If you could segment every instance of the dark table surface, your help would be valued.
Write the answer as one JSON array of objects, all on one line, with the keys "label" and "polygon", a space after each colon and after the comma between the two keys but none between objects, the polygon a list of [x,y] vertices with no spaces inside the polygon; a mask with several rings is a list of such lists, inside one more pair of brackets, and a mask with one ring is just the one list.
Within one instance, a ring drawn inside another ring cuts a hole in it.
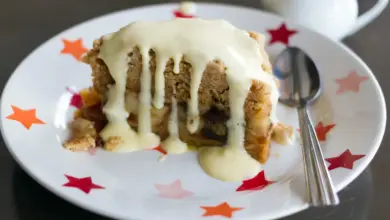
[{"label": "dark table surface", "polygon": [[[160,0],[23,0],[7,0],[0,3],[0,85],[2,90],[8,78],[20,61],[29,53],[40,44],[57,33],[87,19],[118,10],[149,4],[168,2]],[[107,219],[83,210],[69,203],[54,195],[39,185],[14,162],[1,139],[0,156],[0,218],[5,220],[56,219]],[[390,137],[386,132],[381,148],[370,166],[354,181],[340,193],[341,203],[337,208],[315,209],[313,208],[284,219],[285,220],[300,220],[304,219],[315,220],[390,220],[390,207],[388,201],[390,197]],[[390,51],[390,6],[378,19],[356,34],[344,40],[345,44],[351,48],[370,66],[382,87],[385,97],[390,96],[390,73],[388,65],[390,57],[387,52]],[[259,7],[261,0],[226,0],[214,2],[224,2],[255,7]],[[374,4],[377,0],[359,0],[360,11],[365,11]]]}]

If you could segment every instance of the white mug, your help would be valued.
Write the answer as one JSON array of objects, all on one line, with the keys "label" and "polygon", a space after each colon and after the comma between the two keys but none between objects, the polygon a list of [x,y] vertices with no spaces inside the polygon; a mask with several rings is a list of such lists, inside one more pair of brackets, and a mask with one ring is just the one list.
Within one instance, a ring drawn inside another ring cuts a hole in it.
[{"label": "white mug", "polygon": [[277,13],[288,20],[302,25],[325,35],[333,39],[339,40],[345,37],[353,34],[365,26],[377,17],[386,7],[389,0],[378,0],[377,4],[368,11],[358,17],[358,4],[357,0],[261,0],[261,4],[265,10]]}]

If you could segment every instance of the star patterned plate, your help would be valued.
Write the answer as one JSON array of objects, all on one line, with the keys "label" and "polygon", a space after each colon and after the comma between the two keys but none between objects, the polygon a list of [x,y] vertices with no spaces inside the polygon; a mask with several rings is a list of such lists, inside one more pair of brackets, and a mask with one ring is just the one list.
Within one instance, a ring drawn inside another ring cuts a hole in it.
[{"label": "star patterned plate", "polygon": [[[18,66],[5,87],[1,101],[1,123],[2,133],[9,150],[15,159],[34,179],[57,195],[88,210],[115,218],[147,220],[166,219],[174,220],[225,219],[272,219],[282,217],[307,208],[299,140],[290,146],[281,146],[273,144],[269,160],[254,178],[240,182],[221,182],[206,175],[198,165],[195,151],[175,156],[168,155],[163,162],[158,159],[166,153],[157,146],[152,150],[123,154],[111,153],[96,149],[75,153],[61,147],[68,134],[68,124],[75,110],[84,104],[80,90],[91,85],[90,68],[79,61],[81,57],[92,45],[92,41],[102,35],[116,30],[134,20],[166,20],[176,17],[198,17],[212,19],[225,19],[240,28],[264,33],[267,39],[267,49],[272,59],[288,45],[301,47],[313,58],[323,78],[324,94],[311,109],[311,115],[316,124],[316,131],[321,142],[331,175],[337,190],[341,190],[362,172],[372,159],[377,151],[383,136],[386,122],[386,112],[383,94],[373,74],[360,58],[347,48],[320,35],[271,15],[254,9],[218,4],[198,4],[196,14],[179,11],[177,4],[164,4],[125,10],[90,20],[64,31],[46,42],[35,50]],[[296,128],[299,135],[297,117],[294,109],[279,105],[277,114],[280,120]]]}]

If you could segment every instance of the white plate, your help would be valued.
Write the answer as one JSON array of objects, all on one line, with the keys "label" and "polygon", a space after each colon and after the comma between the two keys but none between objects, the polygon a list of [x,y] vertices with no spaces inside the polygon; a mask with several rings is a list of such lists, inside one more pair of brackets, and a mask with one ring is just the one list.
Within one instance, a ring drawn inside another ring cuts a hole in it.
[{"label": "white plate", "polygon": [[[63,149],[61,144],[68,134],[67,125],[75,108],[69,104],[73,96],[66,88],[76,91],[91,84],[90,68],[74,58],[86,51],[79,46],[90,48],[94,39],[106,33],[114,31],[134,20],[144,19],[153,20],[171,19],[178,4],[165,4],[126,10],[96,18],[69,29],[47,41],[28,56],[15,71],[5,87],[1,102],[1,119],[2,133],[10,152],[25,170],[41,184],[59,196],[86,209],[114,218],[151,220],[158,219],[270,219],[282,217],[304,209],[308,206],[305,201],[304,184],[299,145],[287,146],[273,145],[270,159],[257,179],[247,182],[242,186],[241,182],[226,183],[218,181],[204,174],[197,163],[195,152],[177,156],[168,156],[164,162],[159,162],[160,151],[148,151],[124,154],[109,153],[105,151],[73,153]],[[216,4],[198,4],[197,16],[204,18],[224,18],[240,28],[265,33],[268,45],[267,49],[272,58],[285,47],[287,38],[290,44],[301,47],[314,59],[323,78],[324,94],[311,112],[321,138],[327,138],[322,142],[325,156],[329,162],[330,172],[337,190],[341,190],[362,172],[372,159],[377,151],[383,136],[386,122],[386,112],[383,94],[372,72],[356,55],[344,46],[303,28],[283,21],[279,18],[254,9]],[[296,111],[279,105],[278,114],[280,121],[298,127]],[[288,37],[282,26],[297,32]]]}]

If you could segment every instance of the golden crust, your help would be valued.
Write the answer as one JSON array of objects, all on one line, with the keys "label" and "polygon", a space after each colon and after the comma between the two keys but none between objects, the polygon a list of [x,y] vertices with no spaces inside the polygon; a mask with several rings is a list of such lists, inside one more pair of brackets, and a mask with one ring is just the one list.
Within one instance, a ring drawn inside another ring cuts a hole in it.
[{"label": "golden crust", "polygon": [[93,122],[85,119],[81,117],[79,117],[72,121],[71,128],[71,132],[72,136],[69,140],[64,143],[64,147],[72,151],[85,151],[89,149],[89,148],[93,148],[96,147],[96,143],[95,139],[97,138],[97,133],[95,128]]},{"label": "golden crust", "polygon": [[65,142],[64,145],[65,148],[71,151],[86,151],[90,148],[92,148],[96,147],[95,140],[96,139],[89,135],[85,135],[85,136],[78,137],[74,137]]},{"label": "golden crust", "polygon": [[113,137],[109,137],[107,141],[105,143],[105,149],[108,151],[114,151],[117,146],[123,142],[123,141],[120,136],[115,136]]}]

